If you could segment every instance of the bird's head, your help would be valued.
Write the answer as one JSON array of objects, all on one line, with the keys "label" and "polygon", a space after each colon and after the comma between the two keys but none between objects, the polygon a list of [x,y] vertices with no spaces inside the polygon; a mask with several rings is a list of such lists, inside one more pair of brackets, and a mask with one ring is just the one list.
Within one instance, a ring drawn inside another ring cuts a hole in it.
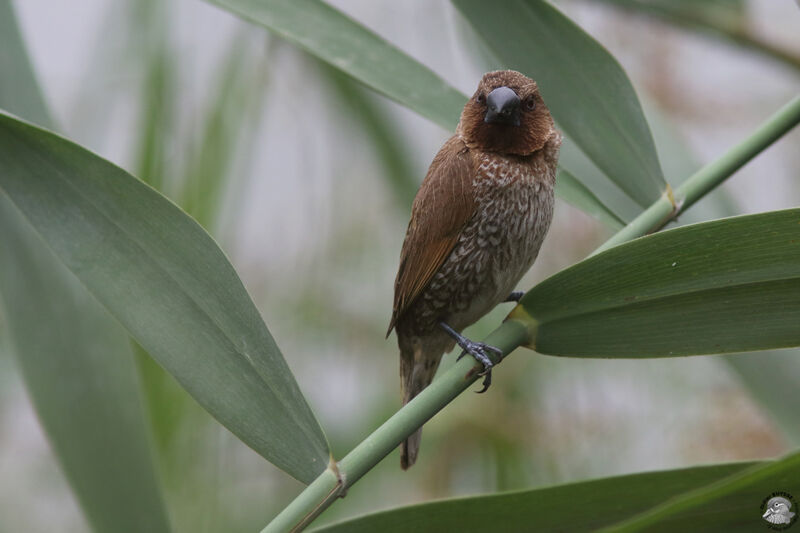
[{"label": "bird's head", "polygon": [[542,148],[549,138],[556,133],[553,120],[539,93],[536,82],[522,74],[511,70],[489,72],[483,76],[476,91],[464,107],[459,125],[458,131],[467,146],[480,150],[505,154],[528,155]]},{"label": "bird's head", "polygon": [[796,513],[790,511],[793,502],[785,498],[778,496],[772,498],[768,501],[766,510],[762,517],[768,522],[775,524],[791,524],[793,518],[795,518]]}]

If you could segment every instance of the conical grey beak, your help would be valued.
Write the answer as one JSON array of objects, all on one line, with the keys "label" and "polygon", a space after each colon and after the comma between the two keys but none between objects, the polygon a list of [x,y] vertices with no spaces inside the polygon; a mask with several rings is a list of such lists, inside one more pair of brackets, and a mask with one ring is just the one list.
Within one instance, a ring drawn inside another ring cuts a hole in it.
[{"label": "conical grey beak", "polygon": [[520,100],[517,94],[510,88],[504,86],[497,88],[490,92],[486,99],[487,109],[484,121],[487,123],[495,123],[512,124],[516,126],[520,125],[519,109],[520,105]]}]

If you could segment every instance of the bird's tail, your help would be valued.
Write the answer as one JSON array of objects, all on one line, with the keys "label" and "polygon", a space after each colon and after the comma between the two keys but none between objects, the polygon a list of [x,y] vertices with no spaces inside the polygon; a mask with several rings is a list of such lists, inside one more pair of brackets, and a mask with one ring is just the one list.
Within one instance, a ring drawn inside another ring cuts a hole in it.
[{"label": "bird's tail", "polygon": [[[401,383],[404,406],[432,382],[443,353],[430,354],[423,352],[420,346],[401,346],[400,369]],[[401,467],[405,470],[412,466],[416,461],[421,441],[422,427],[403,442],[401,446]]]}]

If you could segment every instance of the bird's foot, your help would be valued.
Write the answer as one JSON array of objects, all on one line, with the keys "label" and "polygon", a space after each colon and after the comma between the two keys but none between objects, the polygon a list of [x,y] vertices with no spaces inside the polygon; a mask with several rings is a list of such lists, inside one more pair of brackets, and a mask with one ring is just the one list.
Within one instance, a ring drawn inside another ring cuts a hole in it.
[{"label": "bird's foot", "polygon": [[507,297],[504,301],[505,302],[519,302],[524,295],[524,291],[512,291]]},{"label": "bird's foot", "polygon": [[483,388],[477,393],[484,393],[490,387],[492,380],[491,375],[494,364],[487,352],[490,352],[502,358],[503,352],[499,348],[480,342],[473,341],[461,335],[444,322],[439,324],[456,342],[463,350],[456,360],[460,360],[465,354],[469,354],[484,366],[484,370],[477,375],[484,376],[482,384]]}]

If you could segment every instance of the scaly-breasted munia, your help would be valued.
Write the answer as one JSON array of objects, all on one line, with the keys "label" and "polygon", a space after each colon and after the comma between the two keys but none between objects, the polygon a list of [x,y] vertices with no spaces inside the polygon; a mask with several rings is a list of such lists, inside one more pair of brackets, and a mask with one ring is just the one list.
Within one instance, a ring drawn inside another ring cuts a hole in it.
[{"label": "scaly-breasted munia", "polygon": [[[492,71],[483,76],[476,91],[464,107],[455,135],[450,138],[435,157],[415,198],[396,277],[393,313],[387,334],[396,328],[400,353],[400,371],[404,405],[432,382],[442,356],[457,344],[484,365],[484,391],[490,384],[492,362],[486,351],[498,353],[499,349],[464,338],[459,333],[501,302],[519,298],[520,293],[510,293],[535,260],[553,217],[555,175],[561,137],[534,81],[517,71]],[[405,470],[415,462],[421,439],[421,428],[402,444],[401,464]]]}]

